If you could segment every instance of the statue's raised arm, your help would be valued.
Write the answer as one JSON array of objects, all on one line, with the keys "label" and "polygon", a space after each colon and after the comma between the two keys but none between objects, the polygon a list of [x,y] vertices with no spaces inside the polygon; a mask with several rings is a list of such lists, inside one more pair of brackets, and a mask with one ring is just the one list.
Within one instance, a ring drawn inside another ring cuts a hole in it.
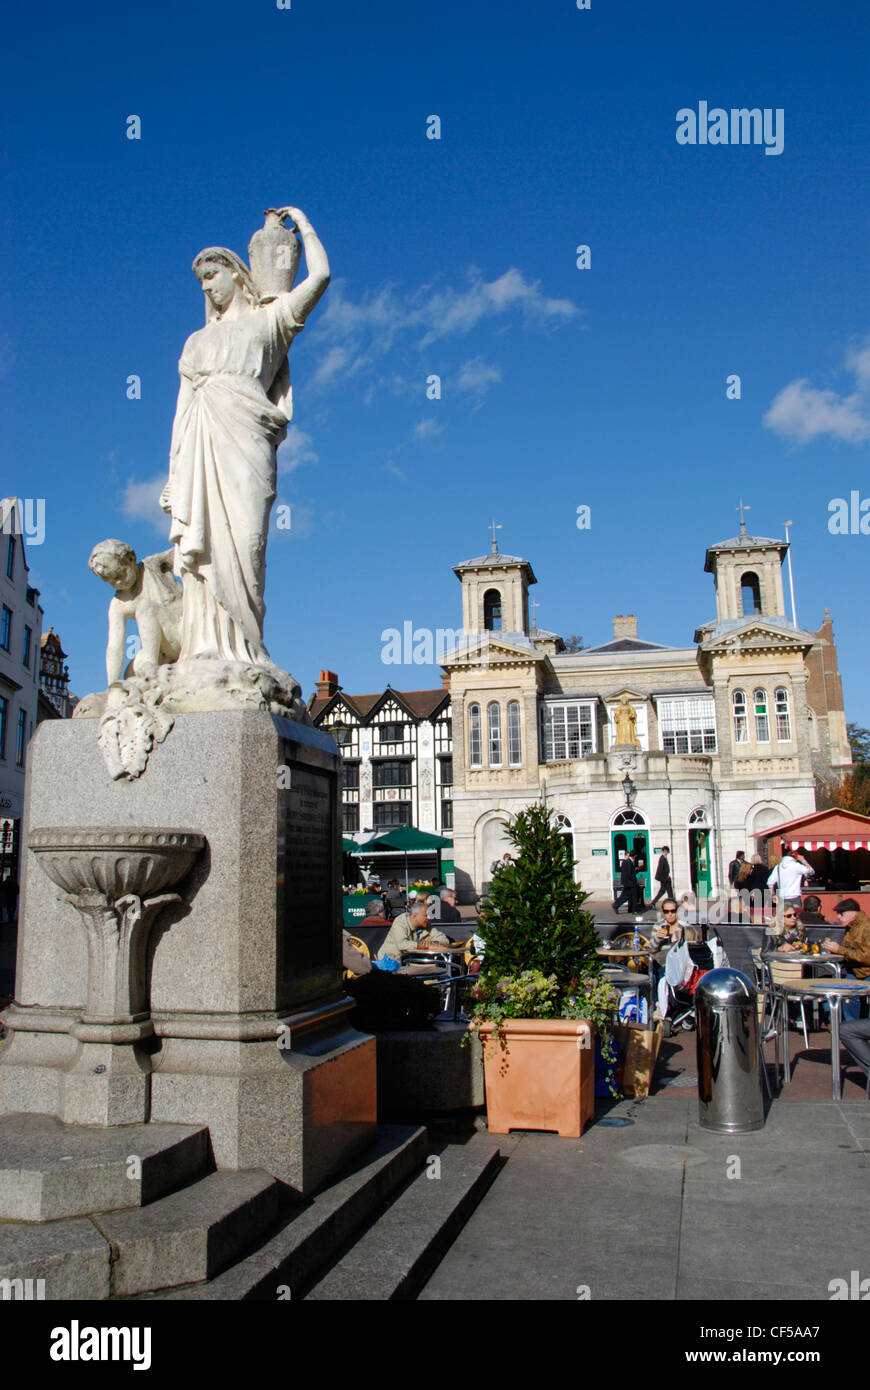
[{"label": "statue's raised arm", "polygon": [[279,216],[291,218],[297,231],[302,238],[308,274],[305,280],[290,292],[291,306],[297,319],[304,321],[322,296],[330,281],[330,268],[325,250],[314,228],[306,216],[300,209],[289,206],[279,210]]}]

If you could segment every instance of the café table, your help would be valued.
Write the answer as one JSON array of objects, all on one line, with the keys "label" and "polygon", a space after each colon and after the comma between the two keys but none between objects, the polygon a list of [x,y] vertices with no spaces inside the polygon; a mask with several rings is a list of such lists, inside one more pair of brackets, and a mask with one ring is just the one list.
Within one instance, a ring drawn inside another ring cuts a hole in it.
[{"label": "caf\u00e9 table", "polygon": [[[801,995],[810,998],[826,998],[830,1003],[831,1035],[832,1096],[835,1101],[840,1099],[841,1085],[839,1029],[841,1003],[844,998],[860,998],[870,996],[870,980],[835,979],[825,980],[799,980],[784,986],[790,995]],[[790,1082],[790,1064],[786,1036],[785,1059],[785,1080]]]},{"label": "caf\u00e9 table", "polygon": [[[760,947],[749,951],[750,958],[758,960],[767,966],[789,964],[803,967],[832,966],[839,977],[842,970],[843,956],[827,952],[813,954],[808,951],[784,951],[780,949],[766,950]],[[792,986],[800,981],[783,980],[775,981],[769,969],[767,973],[771,996],[779,996],[781,1003],[780,1022],[782,1026],[783,1072],[785,1084],[790,1082],[791,1070],[788,1042],[788,995],[793,993]],[[777,1030],[777,1057],[775,1065],[779,1070],[779,1024]]]},{"label": "caf\u00e9 table", "polygon": [[622,959],[646,960],[648,964],[648,975],[645,980],[649,999],[649,1007],[648,1020],[651,1027],[654,1005],[654,991],[655,985],[654,974],[651,964],[653,958],[665,947],[617,947],[608,946],[596,948],[596,954],[604,960],[611,959],[615,961]]}]

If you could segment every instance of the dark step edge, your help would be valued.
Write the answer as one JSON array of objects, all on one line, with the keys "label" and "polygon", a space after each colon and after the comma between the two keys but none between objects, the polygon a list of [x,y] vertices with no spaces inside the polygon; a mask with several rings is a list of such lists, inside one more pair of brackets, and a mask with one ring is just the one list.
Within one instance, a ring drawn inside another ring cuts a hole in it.
[{"label": "dark step edge", "polygon": [[[436,1227],[425,1234],[423,1247],[406,1269],[371,1268],[363,1263],[354,1264],[354,1252],[362,1239],[377,1231],[378,1221],[373,1222],[360,1236],[359,1241],[348,1247],[321,1278],[303,1296],[317,1302],[317,1289],[327,1284],[334,1271],[352,1276],[358,1275],[360,1287],[370,1289],[379,1282],[390,1290],[374,1300],[360,1292],[359,1301],[413,1301],[420,1293],[499,1174],[506,1161],[497,1149],[493,1149],[482,1161],[478,1171],[465,1179],[461,1193]],[[424,1173],[413,1180],[382,1215],[395,1211],[405,1201],[412,1202],[416,1184],[429,1181]],[[350,1297],[343,1294],[343,1301]]]},{"label": "dark step edge", "polygon": [[[92,1214],[90,1220],[110,1248],[109,1299],[128,1299],[175,1289],[200,1286],[246,1257],[272,1232],[279,1217],[281,1182],[264,1173],[271,1180],[259,1192],[227,1210],[204,1229],[206,1274],[202,1279],[180,1279],[175,1283],[156,1286],[150,1289],[119,1293],[116,1288],[118,1267],[123,1258],[121,1248],[101,1223],[101,1219],[119,1214],[131,1216],[135,1210],[144,1213],[143,1224],[147,1224],[147,1215],[163,1201],[171,1200],[198,1183],[193,1183],[172,1192],[143,1208],[127,1210],[122,1213],[111,1212]],[[143,1230],[140,1240],[150,1239],[156,1243],[171,1239],[173,1232],[168,1229],[149,1235]],[[219,1255],[215,1251],[215,1245],[227,1243],[228,1249]],[[218,1173],[205,1173],[199,1181],[207,1181]],[[183,1229],[193,1231],[198,1228],[192,1226]]]},{"label": "dark step edge", "polygon": [[[279,1287],[286,1289],[291,1297],[298,1298],[300,1290],[313,1284],[337,1253],[348,1244],[367,1223],[423,1165],[429,1149],[428,1133],[422,1127],[381,1125],[382,1133],[362,1167],[378,1164],[359,1185],[354,1185],[360,1168],[320,1191],[297,1213],[291,1212],[280,1229],[251,1253],[211,1280],[166,1291],[130,1297],[165,1297],[171,1299],[277,1300]],[[403,1138],[396,1131],[408,1131]]]}]

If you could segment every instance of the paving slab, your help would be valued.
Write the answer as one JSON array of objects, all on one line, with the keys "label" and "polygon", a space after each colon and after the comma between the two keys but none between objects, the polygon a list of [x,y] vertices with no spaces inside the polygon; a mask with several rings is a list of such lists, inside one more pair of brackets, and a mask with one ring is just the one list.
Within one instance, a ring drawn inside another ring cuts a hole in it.
[{"label": "paving slab", "polygon": [[[578,1141],[528,1133],[520,1136],[507,1165],[419,1296],[422,1300],[477,1299],[533,1300],[589,1298],[593,1300],[778,1299],[829,1298],[828,1283],[855,1268],[870,1271],[870,1226],[857,1216],[870,1201],[870,1158],[849,1124],[851,1116],[863,1117],[853,1103],[819,1099],[773,1100],[763,1130],[737,1136],[713,1133],[699,1126],[697,1098],[685,1094],[599,1107],[597,1121]],[[602,1118],[633,1120],[623,1128],[602,1125]],[[741,1177],[729,1177],[737,1157]]]}]

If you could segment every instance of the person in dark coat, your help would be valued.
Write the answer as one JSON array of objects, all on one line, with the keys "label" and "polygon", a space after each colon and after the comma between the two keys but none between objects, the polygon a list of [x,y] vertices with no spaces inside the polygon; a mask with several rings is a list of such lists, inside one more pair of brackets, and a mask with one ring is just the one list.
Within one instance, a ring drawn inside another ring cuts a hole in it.
[{"label": "person in dark coat", "polygon": [[669,857],[669,847],[664,846],[661,851],[654,877],[659,886],[658,892],[651,902],[650,907],[654,908],[663,894],[666,899],[673,899],[673,889]]},{"label": "person in dark coat", "polygon": [[642,898],[636,872],[637,851],[632,851],[624,856],[620,868],[620,879],[621,891],[619,897],[611,904],[615,913],[619,912],[624,901],[627,905],[629,913],[643,911]]},{"label": "person in dark coat", "polygon": [[459,922],[463,919],[456,906],[456,895],[454,891],[446,887],[440,890],[441,909],[440,910],[440,921],[443,923],[454,923]]}]

